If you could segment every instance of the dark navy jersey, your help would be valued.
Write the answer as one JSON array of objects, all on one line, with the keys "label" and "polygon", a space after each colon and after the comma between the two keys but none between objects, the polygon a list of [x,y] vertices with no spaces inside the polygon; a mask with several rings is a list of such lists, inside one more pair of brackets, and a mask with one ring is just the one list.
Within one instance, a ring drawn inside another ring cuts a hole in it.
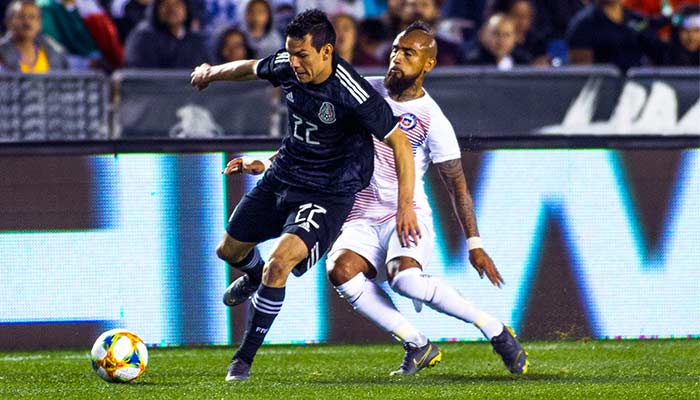
[{"label": "dark navy jersey", "polygon": [[373,149],[372,134],[382,141],[394,128],[398,120],[382,97],[346,62],[333,54],[333,72],[327,80],[318,85],[299,83],[289,63],[289,54],[283,49],[272,55],[259,61],[254,68],[258,78],[269,80],[274,86],[281,86],[288,109],[289,124],[288,133],[268,173],[279,180],[292,186],[330,194],[351,195],[368,186],[373,170]]}]

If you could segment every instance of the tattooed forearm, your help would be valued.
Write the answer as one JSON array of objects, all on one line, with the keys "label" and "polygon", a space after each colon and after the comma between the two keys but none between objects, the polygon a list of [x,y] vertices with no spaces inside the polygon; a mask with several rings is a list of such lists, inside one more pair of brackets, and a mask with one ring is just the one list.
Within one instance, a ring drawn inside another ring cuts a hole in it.
[{"label": "tattooed forearm", "polygon": [[467,238],[468,237],[479,236],[473,204],[472,198],[467,186],[462,167],[461,160],[451,160],[437,164],[440,175],[450,195],[451,200],[461,226]]}]

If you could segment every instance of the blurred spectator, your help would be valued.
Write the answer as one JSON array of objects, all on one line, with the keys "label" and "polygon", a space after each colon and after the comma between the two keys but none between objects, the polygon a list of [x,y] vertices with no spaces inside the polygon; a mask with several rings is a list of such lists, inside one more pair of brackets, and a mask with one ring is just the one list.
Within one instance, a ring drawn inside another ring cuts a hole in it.
[{"label": "blurred spectator", "polygon": [[[6,10],[9,5],[12,1],[13,0],[0,0],[0,16],[4,16],[6,14]],[[0,34],[4,33],[7,29],[5,20],[4,18],[0,18]]]},{"label": "blurred spectator", "polygon": [[453,28],[461,30],[461,34],[462,42],[470,42],[475,39],[475,34],[481,26],[484,18],[484,13],[486,0],[446,0],[442,8],[442,14],[445,19],[449,21]]},{"label": "blurred spectator", "polygon": [[208,39],[213,37],[218,30],[227,27],[236,25],[240,26],[243,21],[245,4],[248,0],[188,0],[188,10],[195,25],[190,27],[191,32],[198,32],[204,37]]},{"label": "blurred spectator", "polygon": [[386,61],[382,61],[385,54],[390,51],[391,44],[388,39],[388,32],[386,27],[379,19],[373,18],[369,18],[360,22],[358,26],[358,42],[354,62],[354,66],[382,66],[386,65]]},{"label": "blurred spectator", "polygon": [[700,0],[622,0],[622,4],[627,8],[646,17],[650,21],[650,25],[653,29],[658,30],[658,36],[665,40],[669,40],[671,35],[670,22],[670,18],[674,11],[685,5],[700,5]]},{"label": "blurred spectator", "polygon": [[696,0],[622,0],[622,4],[629,9],[644,15],[651,17],[664,15],[662,16],[670,17],[675,10],[679,10],[682,6],[689,5],[699,5],[700,1]]},{"label": "blurred spectator", "polygon": [[284,33],[285,29],[288,24],[294,17],[296,15],[294,5],[290,4],[283,3],[275,6],[274,11],[273,25],[275,30],[284,38]]},{"label": "blurred spectator", "polygon": [[387,0],[364,0],[364,19],[373,18],[379,18],[385,11],[387,7]]},{"label": "blurred spectator", "polygon": [[200,35],[189,30],[190,15],[187,5],[184,0],[153,0],[147,11],[147,18],[140,23],[129,35],[126,42],[126,63],[128,67],[141,68],[190,69],[208,60],[204,39]]},{"label": "blurred spectator", "polygon": [[532,0],[490,0],[487,6],[487,16],[497,13],[502,13],[506,14],[512,18],[515,24],[516,34],[516,46],[518,53],[525,55],[530,59],[530,64],[543,66],[550,65],[550,61],[547,51],[547,46],[546,39],[533,30],[533,26],[535,15],[535,9]]},{"label": "blurred spectator", "polygon": [[535,0],[535,31],[547,39],[559,40],[564,39],[570,22],[577,13],[591,1],[587,0]]},{"label": "blurred spectator", "polygon": [[336,32],[336,43],[335,50],[341,58],[345,59],[349,63],[353,64],[355,60],[356,50],[358,39],[358,29],[356,20],[350,14],[338,14],[331,18],[331,20]]},{"label": "blurred spectator", "polygon": [[116,0],[112,2],[111,8],[111,12],[118,30],[120,39],[124,42],[130,33],[146,15],[146,11],[151,1],[152,0]]},{"label": "blurred spectator", "polygon": [[63,48],[51,38],[40,33],[41,23],[41,11],[33,0],[15,0],[7,7],[5,18],[8,30],[5,36],[0,39],[0,64],[8,71],[20,71],[24,73],[46,73],[53,70],[68,69],[68,62],[65,56]]},{"label": "blurred spectator", "polygon": [[235,27],[229,27],[224,29],[215,36],[214,55],[213,60],[218,64],[247,59],[251,59],[255,58],[253,49],[249,45],[245,35],[242,31]]},{"label": "blurred spectator", "polygon": [[72,69],[84,69],[90,67],[99,67],[109,71],[122,65],[124,60],[124,51],[116,27],[111,19],[96,0],[38,0],[37,4],[42,9],[42,31],[55,39],[67,50],[69,62]]},{"label": "blurred spectator", "polygon": [[616,65],[622,72],[626,72],[629,68],[649,63],[647,58],[657,63],[661,62],[664,46],[656,36],[655,32],[648,27],[648,23],[638,15],[624,8],[619,0],[598,0],[580,11],[571,22],[567,35],[570,63],[575,64],[607,63]]},{"label": "blurred spectator", "polygon": [[245,17],[244,32],[246,33],[249,44],[253,48],[255,57],[261,59],[274,53],[285,45],[282,37],[273,27],[273,17],[270,5],[266,0],[250,0],[245,7]]},{"label": "blurred spectator", "polygon": [[404,9],[403,5],[404,5],[405,0],[387,0],[387,7],[385,12],[380,19],[384,24],[387,28],[389,32],[389,37],[393,38],[400,32],[402,28],[400,28],[401,22],[401,14]]},{"label": "blurred spectator", "polygon": [[298,13],[308,9],[316,8],[321,10],[331,17],[338,14],[348,14],[355,18],[355,20],[360,20],[365,18],[364,0],[296,0],[296,9]]},{"label": "blurred spectator", "polygon": [[505,14],[501,13],[496,13],[491,16],[482,27],[479,33],[479,38],[467,54],[467,63],[474,65],[491,65],[495,66],[500,70],[507,70],[512,69],[514,65],[528,64],[529,60],[521,55],[514,52],[516,45],[516,32],[515,23],[512,18]]},{"label": "blurred spectator", "polygon": [[686,6],[681,8],[673,18],[674,26],[671,35],[671,40],[665,64],[676,66],[700,66],[700,6]]},{"label": "blurred spectator", "polygon": [[463,64],[465,63],[464,53],[458,44],[450,41],[440,34],[439,29],[439,25],[441,21],[439,0],[403,0],[404,4],[400,17],[401,18],[399,26],[401,31],[409,25],[418,20],[422,20],[431,26],[436,35],[436,42],[438,47],[437,62],[437,66],[449,66]]}]

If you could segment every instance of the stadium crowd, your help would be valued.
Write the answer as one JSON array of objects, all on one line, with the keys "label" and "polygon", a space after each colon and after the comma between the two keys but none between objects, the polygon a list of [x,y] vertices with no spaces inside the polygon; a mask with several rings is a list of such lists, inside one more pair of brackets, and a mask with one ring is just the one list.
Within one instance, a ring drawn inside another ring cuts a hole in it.
[{"label": "stadium crowd", "polygon": [[553,67],[568,64],[613,64],[623,72],[632,67],[648,65],[669,66],[700,66],[700,0],[348,0],[0,0],[0,12],[5,15],[0,24],[0,70],[40,73],[63,69],[77,70],[96,69],[109,73],[117,68],[190,69],[204,62],[217,63],[250,58],[261,58],[284,46],[283,29],[296,12],[310,8],[320,8],[330,16],[337,32],[336,51],[354,66],[386,66],[391,45],[390,39],[412,22],[419,19],[431,24],[438,37],[438,66],[471,65],[492,65],[504,71],[518,65]]}]

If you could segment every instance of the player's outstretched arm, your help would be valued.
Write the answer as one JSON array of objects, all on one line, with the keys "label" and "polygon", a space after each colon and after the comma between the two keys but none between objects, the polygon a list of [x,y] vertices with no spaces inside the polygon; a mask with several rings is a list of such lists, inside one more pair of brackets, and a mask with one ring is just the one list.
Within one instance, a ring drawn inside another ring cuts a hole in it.
[{"label": "player's outstretched arm", "polygon": [[454,210],[464,233],[470,242],[469,258],[472,265],[479,274],[482,279],[485,274],[494,286],[501,287],[504,281],[492,260],[482,247],[481,247],[472,198],[467,186],[461,163],[461,159],[455,159],[436,164],[438,168],[440,175],[450,195]]},{"label": "player's outstretched arm", "polygon": [[405,247],[410,247],[411,242],[417,244],[421,234],[416,215],[413,207],[413,203],[415,180],[415,165],[411,145],[403,131],[398,126],[385,138],[385,143],[390,146],[393,150],[398,181],[398,191],[397,228],[397,232],[401,244]]},{"label": "player's outstretched arm", "polygon": [[191,74],[191,84],[199,90],[204,90],[212,81],[225,80],[236,81],[257,79],[255,72],[255,65],[258,60],[241,60],[213,66],[206,63],[200,65],[195,68]]}]

